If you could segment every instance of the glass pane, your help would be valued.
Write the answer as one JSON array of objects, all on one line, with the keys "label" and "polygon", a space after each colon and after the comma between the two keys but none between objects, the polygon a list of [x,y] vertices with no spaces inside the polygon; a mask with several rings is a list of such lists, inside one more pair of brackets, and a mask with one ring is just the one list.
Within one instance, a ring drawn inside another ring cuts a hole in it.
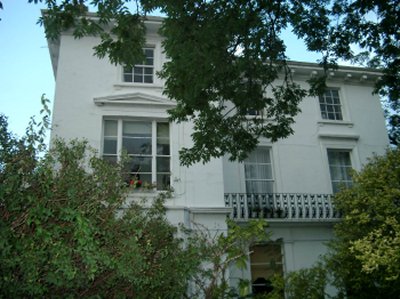
[{"label": "glass pane", "polygon": [[139,83],[143,83],[143,77],[141,76],[136,76],[135,74],[134,78],[134,82]]},{"label": "glass pane", "polygon": [[268,163],[272,162],[270,160],[269,150],[268,149],[258,148],[255,151],[256,157],[256,161],[259,163]]},{"label": "glass pane", "polygon": [[128,153],[129,154],[137,154],[150,155],[152,150],[152,142],[151,138],[123,138],[123,141],[122,146]]},{"label": "glass pane", "polygon": [[147,184],[148,185],[150,185],[152,182],[152,178],[151,174],[145,173],[139,173],[137,174],[130,174],[129,178],[129,182],[131,180],[139,180],[141,181],[141,185],[138,187],[142,187]]},{"label": "glass pane", "polygon": [[245,164],[244,169],[245,167],[245,175],[246,179],[252,179],[257,177],[256,174],[256,166],[252,164]]},{"label": "glass pane", "polygon": [[146,75],[145,75],[143,79],[144,79],[144,83],[153,83],[153,76],[151,75],[152,76]]},{"label": "glass pane", "polygon": [[157,137],[169,137],[169,123],[157,123]]},{"label": "glass pane", "polygon": [[117,129],[118,125],[116,120],[105,120],[104,125],[104,136],[117,136]]},{"label": "glass pane", "polygon": [[103,153],[106,154],[117,154],[117,142],[116,138],[112,138],[106,137],[104,139],[104,144]]},{"label": "glass pane", "polygon": [[157,144],[157,155],[170,155],[170,148],[169,143],[165,143],[167,144]]},{"label": "glass pane", "polygon": [[257,165],[256,172],[257,170],[257,178],[266,179],[272,179],[272,168],[270,164],[260,164],[262,165]]},{"label": "glass pane", "polygon": [[134,75],[140,75],[140,77],[143,73],[143,67],[136,67],[135,65],[134,70]]},{"label": "glass pane", "polygon": [[342,167],[338,166],[332,166],[330,167],[331,175],[331,179],[334,180],[341,180],[345,179]]},{"label": "glass pane", "polygon": [[271,181],[246,181],[246,192],[249,193],[273,193],[273,182]]},{"label": "glass pane", "polygon": [[144,50],[145,58],[145,64],[148,65],[153,65],[154,61],[154,49],[146,49]]},{"label": "glass pane", "polygon": [[148,172],[151,173],[152,169],[152,158],[150,157],[132,157],[132,159],[130,163],[129,164],[129,172],[133,174],[139,174],[144,172]]},{"label": "glass pane", "polygon": [[129,122],[125,121],[123,124],[123,136],[126,137],[151,137],[152,131],[152,126],[150,122]]},{"label": "glass pane", "polygon": [[132,82],[132,74],[124,74],[124,82]]},{"label": "glass pane", "polygon": [[328,119],[333,120],[335,120],[335,114],[333,113],[328,113]]},{"label": "glass pane", "polygon": [[170,175],[168,174],[157,174],[157,189],[160,190],[166,190],[170,185]]},{"label": "glass pane", "polygon": [[157,172],[169,172],[170,170],[170,158],[168,157],[157,157]]},{"label": "glass pane", "polygon": [[332,97],[339,98],[339,95],[338,90],[332,89],[331,91],[330,89]]},{"label": "glass pane", "polygon": [[144,74],[147,75],[151,75],[152,77],[153,73],[153,68],[144,68]]},{"label": "glass pane", "polygon": [[160,155],[169,155],[170,153],[170,148],[169,143],[170,145],[169,136],[169,124],[167,123],[157,123],[157,154]]}]

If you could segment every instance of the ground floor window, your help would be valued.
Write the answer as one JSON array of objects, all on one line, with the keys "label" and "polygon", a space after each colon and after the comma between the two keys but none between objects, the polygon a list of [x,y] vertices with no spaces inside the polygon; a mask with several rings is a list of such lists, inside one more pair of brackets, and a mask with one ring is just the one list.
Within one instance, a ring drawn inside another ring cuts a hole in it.
[{"label": "ground floor window", "polygon": [[251,272],[252,288],[253,294],[266,294],[272,291],[272,287],[271,280],[274,275],[283,275],[283,260],[281,248],[281,243],[277,242],[265,244],[252,246],[250,249],[251,254],[250,257],[250,264]]},{"label": "ground floor window", "polygon": [[103,158],[112,162],[114,162],[118,160],[122,152],[126,152],[130,159],[127,168],[130,180],[140,181],[140,185],[150,185],[155,184],[158,190],[164,190],[168,188],[170,184],[170,142],[169,123],[167,122],[137,120],[123,119],[105,119],[103,131]]}]

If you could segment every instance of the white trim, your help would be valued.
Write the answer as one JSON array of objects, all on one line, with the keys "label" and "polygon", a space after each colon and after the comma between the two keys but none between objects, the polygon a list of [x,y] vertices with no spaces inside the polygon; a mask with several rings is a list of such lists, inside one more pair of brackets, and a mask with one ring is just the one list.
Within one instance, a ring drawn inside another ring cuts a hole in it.
[{"label": "white trim", "polygon": [[109,105],[139,105],[143,106],[143,105],[147,106],[152,105],[150,106],[171,107],[175,107],[176,103],[168,98],[162,97],[140,92],[136,92],[132,93],[122,94],[116,95],[112,95],[100,97],[96,97],[93,99],[94,103],[98,106]]},{"label": "white trim", "polygon": [[320,105],[320,96],[316,96],[316,102],[318,106],[317,108],[318,114],[318,119],[317,123],[320,125],[327,124],[333,124],[340,125],[340,124],[349,126],[349,127],[353,125],[351,121],[346,94],[345,95],[344,87],[341,85],[329,84],[331,85],[327,86],[326,90],[337,90],[338,92],[340,104],[342,119],[343,120],[339,120],[327,119],[322,118],[322,113]]},{"label": "white trim", "polygon": [[318,133],[318,137],[320,138],[335,139],[333,138],[342,139],[354,140],[357,141],[360,137],[361,136],[354,134],[345,134],[327,133]]}]

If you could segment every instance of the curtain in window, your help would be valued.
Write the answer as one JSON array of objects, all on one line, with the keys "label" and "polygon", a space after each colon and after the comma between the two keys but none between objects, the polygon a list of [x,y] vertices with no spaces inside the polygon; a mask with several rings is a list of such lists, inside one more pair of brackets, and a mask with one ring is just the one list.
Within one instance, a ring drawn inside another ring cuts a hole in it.
[{"label": "curtain in window", "polygon": [[258,148],[250,154],[248,158],[244,162],[246,189],[246,193],[273,193],[273,184],[272,165],[270,157],[270,153],[269,149],[265,148]]}]

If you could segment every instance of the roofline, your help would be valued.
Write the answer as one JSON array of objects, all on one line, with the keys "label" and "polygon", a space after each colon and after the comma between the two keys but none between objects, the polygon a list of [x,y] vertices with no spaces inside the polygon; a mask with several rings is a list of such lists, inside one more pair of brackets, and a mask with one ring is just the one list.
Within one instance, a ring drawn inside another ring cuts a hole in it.
[{"label": "roofline", "polygon": [[[366,82],[377,81],[382,75],[382,70],[357,66],[347,66],[339,64],[337,68],[328,71],[328,79],[339,79]],[[288,60],[287,63],[292,72],[296,77],[297,75],[310,77],[322,75],[324,71],[320,63],[312,62],[305,62]],[[53,68],[54,77],[56,77],[60,44],[60,40],[48,40],[50,56]],[[144,16],[143,18],[145,23],[149,24],[158,25],[160,26],[165,19],[165,17],[157,16]],[[97,18],[97,13],[91,12],[87,12],[86,15],[91,18]],[[49,10],[41,10],[43,16]]]}]

